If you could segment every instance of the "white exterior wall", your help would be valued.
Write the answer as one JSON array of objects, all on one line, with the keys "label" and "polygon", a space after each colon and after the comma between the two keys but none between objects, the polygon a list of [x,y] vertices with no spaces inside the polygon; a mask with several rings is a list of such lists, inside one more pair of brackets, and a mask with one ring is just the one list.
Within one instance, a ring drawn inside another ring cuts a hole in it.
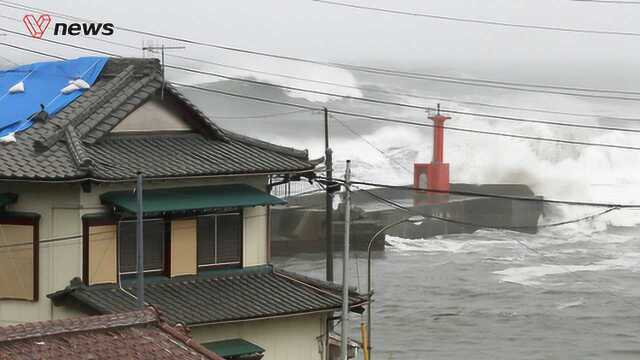
[{"label": "white exterior wall", "polygon": [[[18,194],[17,202],[8,206],[7,211],[32,212],[40,215],[39,233],[40,241],[59,237],[76,236],[68,240],[40,244],[39,259],[39,298],[37,302],[10,300],[0,300],[0,326],[26,322],[48,320],[82,315],[65,307],[55,307],[45,295],[65,288],[73,277],[82,277],[82,215],[105,211],[105,207],[100,203],[99,196],[107,191],[132,190],[134,183],[118,183],[94,185],[90,193],[84,193],[78,183],[70,184],[0,183],[0,192],[10,192]],[[245,209],[244,249],[243,262],[246,266],[267,264],[267,211],[265,206]],[[266,176],[247,176],[222,178],[203,180],[173,180],[144,182],[147,189],[167,187],[213,185],[228,183],[245,183],[264,191],[266,184]]]},{"label": "white exterior wall", "polygon": [[197,327],[191,328],[193,339],[200,343],[239,338],[249,341],[265,349],[265,355],[263,360],[322,360],[322,341],[324,333],[326,315],[315,314],[294,317],[253,321]]}]

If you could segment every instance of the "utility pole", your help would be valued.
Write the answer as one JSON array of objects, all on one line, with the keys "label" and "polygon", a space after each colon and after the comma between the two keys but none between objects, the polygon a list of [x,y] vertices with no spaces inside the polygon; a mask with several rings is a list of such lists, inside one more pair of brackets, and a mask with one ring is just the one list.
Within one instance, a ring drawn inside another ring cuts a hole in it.
[{"label": "utility pole", "polygon": [[161,52],[162,79],[161,94],[161,100],[165,99],[164,98],[164,94],[166,78],[165,75],[165,50],[185,49],[185,46],[173,46],[169,47],[164,45],[158,46],[143,46],[142,50],[144,51],[148,50],[152,52],[156,50],[160,50]]},{"label": "utility pole", "polygon": [[136,247],[137,269],[137,304],[140,309],[144,309],[144,255],[143,225],[143,177],[142,172],[138,171],[137,176],[136,196],[137,198],[137,216],[136,241],[137,249]]},{"label": "utility pole", "polygon": [[341,360],[348,360],[349,328],[348,320],[349,314],[349,286],[348,281],[350,234],[351,189],[350,188],[351,170],[350,168],[351,164],[350,160],[346,160],[345,181],[344,185],[345,187],[345,222],[343,260],[343,271],[342,275],[343,279],[343,299],[341,319],[342,326],[341,335]]},{"label": "utility pole", "polygon": [[334,282],[334,258],[333,223],[333,198],[331,186],[333,181],[332,174],[333,173],[332,166],[332,150],[329,146],[329,135],[328,114],[328,110],[325,106],[324,111],[324,122],[325,144],[325,163],[327,183],[326,184],[326,202],[325,207],[326,211],[325,222],[326,260],[326,281],[330,282]]}]

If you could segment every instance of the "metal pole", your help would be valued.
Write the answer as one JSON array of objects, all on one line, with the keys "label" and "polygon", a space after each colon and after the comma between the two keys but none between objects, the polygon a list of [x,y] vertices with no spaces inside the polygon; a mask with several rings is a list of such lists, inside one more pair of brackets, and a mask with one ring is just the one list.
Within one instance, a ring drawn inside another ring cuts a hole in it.
[{"label": "metal pole", "polygon": [[367,347],[369,358],[368,360],[372,359],[371,347],[372,340],[371,335],[372,313],[372,299],[373,293],[371,277],[371,266],[372,248],[375,241],[378,237],[392,227],[408,222],[415,224],[424,221],[424,217],[419,216],[412,217],[400,220],[385,226],[375,233],[371,238],[368,244],[367,253],[368,251],[367,274],[367,290],[368,288],[367,297],[368,302],[367,317]]},{"label": "metal pole", "polygon": [[329,187],[333,180],[332,177],[332,151],[329,145],[328,110],[324,107],[324,122],[325,144],[325,162],[327,182],[326,191],[326,198],[325,209],[326,213],[325,218],[326,264],[326,279],[329,283],[334,281],[334,259],[333,220],[333,197]]},{"label": "metal pole", "polygon": [[351,203],[350,180],[351,177],[350,160],[346,161],[345,184],[345,231],[343,255],[343,299],[341,320],[342,324],[341,339],[341,360],[348,360],[348,352],[349,326],[348,322],[349,310],[349,286],[348,281],[350,234],[350,213]]},{"label": "metal pole", "polygon": [[162,76],[161,95],[161,100],[164,100],[165,80],[165,47],[163,43],[161,50],[161,55],[162,61],[161,59],[162,65]]},{"label": "metal pole", "polygon": [[137,197],[137,230],[136,241],[137,249],[136,253],[137,257],[137,304],[140,309],[144,309],[144,251],[143,228],[143,176],[141,172],[137,172],[137,179],[136,193]]},{"label": "metal pole", "polygon": [[371,343],[372,343],[371,335],[372,313],[372,296],[373,294],[371,276],[371,260],[372,246],[375,241],[378,237],[380,235],[390,228],[397,225],[408,221],[404,219],[402,220],[386,226],[381,229],[373,235],[369,242],[367,252],[368,250],[367,277],[367,290],[368,288],[367,297],[368,301],[367,318],[367,351],[369,355],[369,360],[372,359],[371,349],[372,349]]}]

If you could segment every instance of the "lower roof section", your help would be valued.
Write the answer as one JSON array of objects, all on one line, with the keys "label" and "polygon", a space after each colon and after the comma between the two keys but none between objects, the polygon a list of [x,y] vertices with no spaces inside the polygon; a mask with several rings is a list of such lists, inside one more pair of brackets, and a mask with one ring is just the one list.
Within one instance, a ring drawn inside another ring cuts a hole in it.
[{"label": "lower roof section", "polygon": [[[224,184],[226,185],[187,187],[149,190],[143,191],[143,210],[145,214],[154,213],[168,213],[200,211],[224,208],[233,208],[285,204],[285,201],[245,184]],[[107,192],[100,197],[103,203],[114,206],[120,211],[131,213],[137,213],[137,206],[136,195],[130,191]]]},{"label": "lower roof section", "polygon": [[14,325],[0,328],[0,359],[23,360],[43,359],[52,360],[82,359],[107,360],[116,359],[161,360],[177,359],[188,360],[225,360],[221,356],[194,342],[182,326],[174,327],[164,323],[157,311],[151,307],[133,312],[95,316],[89,316]]},{"label": "lower roof section", "polygon": [[[196,276],[188,276],[170,279],[161,277],[145,278],[145,301],[149,304],[155,306],[173,323],[182,323],[192,326],[290,316],[335,311],[341,309],[342,299],[342,291],[337,285],[304,277],[300,275],[276,269],[269,265],[233,270],[215,270],[202,273]],[[56,305],[75,306],[101,314],[117,313],[136,309],[136,280],[121,283],[122,289],[116,284],[108,284],[87,286],[78,279],[74,279],[66,289],[48,295]],[[366,296],[350,292],[350,307],[358,311],[366,302]]]},{"label": "lower roof section", "polygon": [[205,343],[201,344],[209,350],[225,358],[234,359],[232,358],[250,359],[260,359],[265,350],[259,346],[243,339],[238,338],[234,339]]}]

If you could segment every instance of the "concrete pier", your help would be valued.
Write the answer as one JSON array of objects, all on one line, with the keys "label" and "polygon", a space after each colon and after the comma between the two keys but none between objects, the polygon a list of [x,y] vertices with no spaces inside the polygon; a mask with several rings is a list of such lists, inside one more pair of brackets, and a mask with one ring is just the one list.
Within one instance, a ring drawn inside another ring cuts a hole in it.
[{"label": "concrete pier", "polygon": [[[426,219],[421,225],[405,224],[390,229],[387,234],[409,238],[427,238],[442,234],[471,233],[482,228],[500,228],[529,233],[537,233],[538,218],[542,215],[542,202],[504,199],[494,197],[429,194],[398,189],[375,188],[364,191],[353,191],[352,196],[352,249],[356,251],[366,250],[369,239],[381,227],[392,222],[417,214],[424,215]],[[272,208],[272,255],[283,256],[299,253],[315,253],[325,251],[324,230],[325,210],[324,194],[314,194],[289,199],[289,206]],[[451,184],[451,191],[470,192],[484,194],[536,198],[534,193],[526,185],[514,184],[493,184],[485,185],[463,184]],[[344,225],[344,213],[341,205],[334,212],[334,222],[333,227],[336,251],[341,250]],[[392,201],[406,209],[395,208],[374,197],[370,193]],[[384,250],[384,241],[378,241],[375,250]],[[432,217],[448,219],[449,221],[440,220]]]}]

